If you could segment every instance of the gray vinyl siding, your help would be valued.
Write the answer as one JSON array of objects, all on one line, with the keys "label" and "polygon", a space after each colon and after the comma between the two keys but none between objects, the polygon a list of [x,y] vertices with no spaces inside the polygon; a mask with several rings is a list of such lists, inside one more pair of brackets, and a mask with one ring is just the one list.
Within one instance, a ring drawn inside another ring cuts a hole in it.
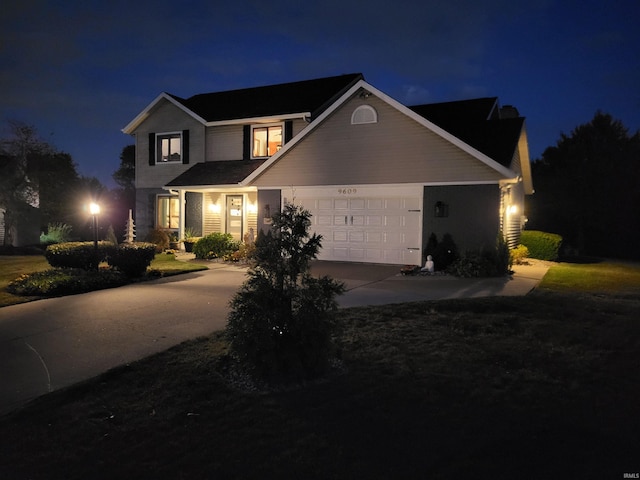
[{"label": "gray vinyl siding", "polygon": [[[382,184],[428,182],[498,182],[501,178],[501,174],[376,97],[371,97],[365,101],[357,98],[348,101],[254,181],[256,186],[271,186],[294,185],[303,186],[353,184]],[[373,105],[378,115],[378,123],[351,125],[351,114],[356,107],[363,104]]]},{"label": "gray vinyl siding", "polygon": [[160,188],[136,188],[135,230],[136,236],[136,241],[144,241],[150,231],[155,228],[155,219],[156,199],[157,195],[168,195],[167,191]]},{"label": "gray vinyl siding", "polygon": [[240,160],[243,156],[243,125],[226,125],[222,126],[207,127],[206,132],[206,161]]},{"label": "gray vinyl siding", "polygon": [[[424,188],[423,237],[423,249],[432,233],[436,234],[438,241],[442,240],[443,235],[449,233],[461,253],[467,250],[475,250],[495,245],[500,226],[500,187],[496,185],[467,185],[465,186],[433,186]],[[448,217],[436,217],[434,213],[435,202],[441,202],[448,205]]]},{"label": "gray vinyl siding", "polygon": [[[205,127],[199,122],[174,105],[166,100],[158,103],[146,120],[142,122],[135,132],[136,140],[136,188],[141,189],[162,187],[191,167],[193,164],[204,161]],[[149,165],[149,133],[156,133],[172,132],[189,130],[189,164],[176,163]]]},{"label": "gray vinyl siding", "polygon": [[[238,160],[243,158],[243,125],[222,125],[220,126],[207,127],[206,132],[206,161],[217,161]],[[303,119],[294,119],[292,122],[292,134],[294,137],[308,125]]]}]

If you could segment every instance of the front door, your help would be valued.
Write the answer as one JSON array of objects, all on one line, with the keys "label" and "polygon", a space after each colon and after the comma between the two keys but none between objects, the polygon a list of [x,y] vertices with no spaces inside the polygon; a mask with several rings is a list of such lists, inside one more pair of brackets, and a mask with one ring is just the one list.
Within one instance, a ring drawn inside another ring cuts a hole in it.
[{"label": "front door", "polygon": [[226,232],[232,235],[235,240],[241,241],[243,237],[243,195],[230,195],[226,197]]}]

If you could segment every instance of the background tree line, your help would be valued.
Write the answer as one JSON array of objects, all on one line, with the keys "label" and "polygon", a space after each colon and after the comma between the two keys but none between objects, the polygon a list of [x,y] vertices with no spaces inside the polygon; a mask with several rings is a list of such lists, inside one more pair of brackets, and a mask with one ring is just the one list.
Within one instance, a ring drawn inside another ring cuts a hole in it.
[{"label": "background tree line", "polygon": [[133,209],[135,196],[134,183],[134,149],[133,145],[124,148],[121,155],[121,166],[112,176],[120,188],[109,190],[97,178],[81,176],[78,172],[76,164],[68,153],[60,151],[40,137],[35,127],[16,121],[8,121],[7,132],[0,141],[0,207],[4,212],[4,245],[13,245],[12,227],[36,207],[40,232],[46,233],[49,225],[58,223],[71,226],[71,234],[74,239],[83,240],[93,239],[92,222],[86,209],[89,201],[96,201],[101,205],[99,236],[103,239],[111,225],[117,238],[121,240],[129,209]]},{"label": "background tree line", "polygon": [[569,136],[562,133],[556,145],[546,148],[541,158],[531,163],[535,193],[528,200],[529,221],[526,228],[561,234],[564,239],[565,254],[571,254],[606,257],[639,259],[638,236],[640,226],[640,131],[632,135],[620,121],[605,113],[597,112],[592,120],[575,128]]}]

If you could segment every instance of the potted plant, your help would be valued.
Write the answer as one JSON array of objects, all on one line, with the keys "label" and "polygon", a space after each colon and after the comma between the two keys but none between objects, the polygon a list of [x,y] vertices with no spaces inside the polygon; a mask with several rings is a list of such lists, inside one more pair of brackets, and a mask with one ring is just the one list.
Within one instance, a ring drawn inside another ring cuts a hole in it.
[{"label": "potted plant", "polygon": [[190,227],[186,227],[184,233],[184,237],[183,241],[185,248],[185,252],[193,252],[193,246],[198,239],[196,235],[197,235],[196,231]]},{"label": "potted plant", "polygon": [[179,242],[177,234],[172,232],[168,232],[169,242],[169,248],[173,250],[179,250]]}]

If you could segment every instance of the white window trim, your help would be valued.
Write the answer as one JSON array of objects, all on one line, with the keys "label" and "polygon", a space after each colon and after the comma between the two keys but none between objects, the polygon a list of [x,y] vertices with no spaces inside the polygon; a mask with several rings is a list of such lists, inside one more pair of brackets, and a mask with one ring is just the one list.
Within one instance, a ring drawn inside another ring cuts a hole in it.
[{"label": "white window trim", "polygon": [[[163,132],[155,134],[155,165],[165,165],[178,164],[183,162],[183,151],[184,153],[183,144],[183,131],[174,131],[172,132]],[[179,136],[180,142],[180,161],[168,161],[164,162],[160,160],[162,156],[162,152],[158,145],[161,137],[167,137],[170,136]]]},{"label": "white window trim", "polygon": [[279,123],[274,123],[256,124],[251,126],[250,151],[250,159],[260,159],[269,158],[274,155],[260,156],[254,156],[254,130],[258,129],[274,127],[281,127],[282,142],[281,149],[284,145],[285,129],[285,122],[277,122]]},{"label": "white window trim", "polygon": [[[359,105],[353,112],[351,118],[351,125],[367,124],[378,123],[378,117],[377,112],[373,106],[367,105]],[[362,115],[362,111],[365,117],[370,119],[363,120],[361,119]],[[369,115],[363,112],[367,112],[371,115]]]}]

